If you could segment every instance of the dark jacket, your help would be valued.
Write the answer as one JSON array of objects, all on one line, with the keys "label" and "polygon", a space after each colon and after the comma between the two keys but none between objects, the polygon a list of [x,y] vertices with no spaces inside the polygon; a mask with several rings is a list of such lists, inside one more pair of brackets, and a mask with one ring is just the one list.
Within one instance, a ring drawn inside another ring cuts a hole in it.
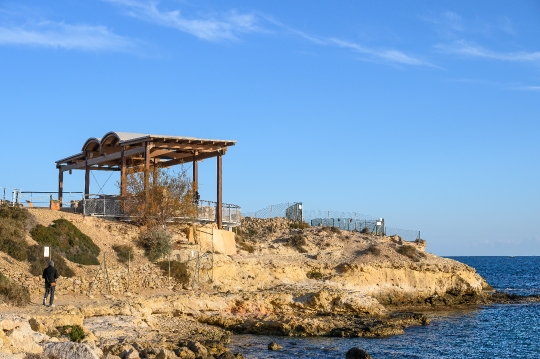
[{"label": "dark jacket", "polygon": [[49,265],[48,267],[44,269],[43,273],[42,278],[44,278],[46,283],[49,283],[56,282],[56,280],[59,276],[59,275],[55,267]]}]

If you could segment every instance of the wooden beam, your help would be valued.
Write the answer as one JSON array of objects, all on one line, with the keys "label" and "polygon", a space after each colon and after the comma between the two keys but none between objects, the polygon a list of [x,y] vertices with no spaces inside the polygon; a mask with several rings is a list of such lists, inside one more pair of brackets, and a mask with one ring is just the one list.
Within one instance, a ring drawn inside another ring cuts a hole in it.
[{"label": "wooden beam", "polygon": [[154,143],[154,148],[163,148],[176,149],[194,151],[192,150],[203,151],[215,151],[219,148],[226,147],[226,145],[212,144],[204,145],[206,144],[193,144],[185,143],[187,144],[165,143]]},{"label": "wooden beam", "polygon": [[[174,160],[167,161],[163,161],[159,164],[164,168],[167,168],[176,165],[180,164],[185,163],[188,161],[194,161],[192,160],[200,161],[217,156],[218,154],[217,152],[214,152],[210,153],[200,153],[193,158],[191,154],[186,154],[181,157]],[[226,151],[222,150],[222,151],[224,155]]]},{"label": "wooden beam", "polygon": [[[117,151],[117,152],[110,154],[86,160],[85,162],[81,162],[69,165],[63,167],[63,171],[67,171],[73,169],[84,169],[86,165],[92,165],[104,163],[109,161],[121,159],[121,151]],[[145,153],[145,147],[138,147],[124,151],[124,156],[129,157],[141,153]]]}]

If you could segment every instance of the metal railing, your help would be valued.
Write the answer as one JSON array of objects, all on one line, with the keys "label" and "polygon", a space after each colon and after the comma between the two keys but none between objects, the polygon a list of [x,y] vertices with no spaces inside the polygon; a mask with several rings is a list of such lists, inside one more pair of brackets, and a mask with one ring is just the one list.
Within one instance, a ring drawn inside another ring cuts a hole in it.
[{"label": "metal railing", "polygon": [[[123,208],[125,203],[128,199],[123,199],[117,196],[97,195],[91,195],[92,198],[83,199],[78,207],[81,208],[81,212],[85,215],[90,216],[119,218],[127,220],[132,217],[124,212]],[[197,215],[196,218],[179,216],[171,218],[171,221],[188,222],[195,220],[198,223],[211,223],[216,221],[216,214],[217,202],[203,200],[199,200],[196,206]],[[241,209],[238,205],[222,203],[222,222],[224,226],[229,227],[239,226],[241,219]]]}]

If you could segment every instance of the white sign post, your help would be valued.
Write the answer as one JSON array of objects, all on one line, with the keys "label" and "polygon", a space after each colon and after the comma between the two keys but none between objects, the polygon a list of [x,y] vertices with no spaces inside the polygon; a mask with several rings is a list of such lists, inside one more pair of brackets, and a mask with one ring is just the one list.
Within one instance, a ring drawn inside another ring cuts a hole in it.
[{"label": "white sign post", "polygon": [[50,247],[46,246],[44,248],[44,257],[50,257]]}]

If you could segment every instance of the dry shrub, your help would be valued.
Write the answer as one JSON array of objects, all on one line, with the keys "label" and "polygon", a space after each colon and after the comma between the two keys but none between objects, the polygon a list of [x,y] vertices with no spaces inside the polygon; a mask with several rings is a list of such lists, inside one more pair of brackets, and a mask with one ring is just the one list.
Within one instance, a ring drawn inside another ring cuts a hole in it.
[{"label": "dry shrub", "polygon": [[187,175],[186,169],[183,166],[179,172],[170,169],[155,167],[151,170],[147,170],[141,171],[136,168],[128,168],[126,171],[126,190],[127,194],[124,204],[124,211],[140,224],[149,228],[161,226],[162,227],[175,218],[194,218],[197,214],[197,209],[194,199],[197,189],[193,187],[193,183]]},{"label": "dry shrub", "polygon": [[170,266],[170,276],[174,279],[181,284],[185,284],[189,283],[189,275],[186,264],[181,262],[175,261],[161,261],[157,263],[160,268],[165,276],[169,276],[169,264]]},{"label": "dry shrub", "polygon": [[0,204],[0,251],[4,252],[13,258],[19,261],[23,261],[26,260],[26,249],[28,245],[25,240],[25,233],[27,222],[31,219],[35,221],[34,217],[29,213],[27,209],[23,207],[13,206],[6,204]]},{"label": "dry shrub", "polygon": [[113,245],[112,248],[115,252],[117,256],[118,261],[122,263],[127,263],[130,259],[132,260],[134,255],[133,254],[133,246],[129,245]]},{"label": "dry shrub", "polygon": [[426,257],[425,253],[420,252],[415,248],[409,245],[404,245],[396,249],[396,253],[397,252],[402,255],[407,257],[416,262],[420,261],[422,258]]},{"label": "dry shrub", "polygon": [[7,277],[0,273],[0,300],[18,307],[23,307],[30,303],[30,295],[28,289],[16,283],[9,281]]},{"label": "dry shrub", "polygon": [[375,245],[372,245],[366,249],[365,252],[366,254],[370,254],[375,256],[379,256],[381,253],[381,251],[379,247]]},{"label": "dry shrub", "polygon": [[307,245],[308,244],[304,236],[300,234],[296,234],[292,236],[288,240],[287,244],[295,248],[301,253],[306,253],[307,251],[303,246]]},{"label": "dry shrub", "polygon": [[139,243],[144,250],[145,250],[145,254],[149,260],[154,261],[167,256],[171,253],[173,248],[172,237],[172,233],[165,229],[160,227],[153,227],[148,230],[141,233],[139,237]]},{"label": "dry shrub", "polygon": [[368,228],[367,226],[361,229],[363,230],[359,231],[364,234],[370,234],[371,232],[370,228]]},{"label": "dry shrub", "polygon": [[329,226],[331,227],[322,227],[322,230],[327,232],[337,234],[341,234],[341,229],[337,228],[339,227]]},{"label": "dry shrub", "polygon": [[242,249],[248,252],[249,253],[254,253],[255,251],[255,246],[243,240],[241,240],[237,242],[238,246]]},{"label": "dry shrub", "polygon": [[302,221],[295,221],[290,223],[289,224],[289,228],[294,229],[303,229],[308,228],[311,226],[307,223]]},{"label": "dry shrub", "polygon": [[307,273],[306,276],[310,279],[322,280],[323,278],[323,274],[321,272],[317,271],[311,271]]}]

